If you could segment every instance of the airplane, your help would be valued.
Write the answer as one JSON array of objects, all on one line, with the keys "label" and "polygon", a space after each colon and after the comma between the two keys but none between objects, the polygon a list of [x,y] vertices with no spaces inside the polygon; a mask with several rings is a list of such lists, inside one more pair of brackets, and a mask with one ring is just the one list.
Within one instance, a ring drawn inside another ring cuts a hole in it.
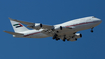
[{"label": "airplane", "polygon": [[[10,18],[9,18],[13,28],[15,32],[5,31],[4,32],[8,33],[13,35],[13,37],[26,38],[41,38],[52,37],[52,39],[55,39],[57,41],[61,39],[61,40],[66,41],[64,40],[71,41],[77,41],[77,39],[82,37],[82,35],[83,34],[79,33],[76,32],[84,30],[88,29],[91,29],[91,32],[93,32],[93,28],[100,24],[102,21],[102,20],[93,16],[88,16],[90,17],[85,17],[77,19],[72,20],[70,21],[55,25],[47,25],[39,23],[34,23],[23,21],[18,20]],[[28,25],[25,27],[24,25]],[[30,28],[32,29],[27,29]],[[24,24],[23,26],[22,24],[23,24]]]}]

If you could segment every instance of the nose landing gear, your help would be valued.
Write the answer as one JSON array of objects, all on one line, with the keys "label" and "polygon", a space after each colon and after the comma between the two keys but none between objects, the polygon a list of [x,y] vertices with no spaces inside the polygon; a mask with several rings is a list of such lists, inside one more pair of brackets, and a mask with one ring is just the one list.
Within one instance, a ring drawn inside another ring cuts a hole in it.
[{"label": "nose landing gear", "polygon": [[91,32],[93,33],[93,28],[91,28]]}]

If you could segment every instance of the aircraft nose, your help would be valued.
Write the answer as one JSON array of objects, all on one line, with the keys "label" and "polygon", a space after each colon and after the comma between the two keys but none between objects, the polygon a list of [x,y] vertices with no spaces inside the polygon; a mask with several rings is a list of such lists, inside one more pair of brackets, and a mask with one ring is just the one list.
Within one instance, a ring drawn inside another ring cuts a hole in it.
[{"label": "aircraft nose", "polygon": [[101,19],[97,19],[97,21],[101,23],[103,21]]},{"label": "aircraft nose", "polygon": [[91,17],[96,21],[101,23],[102,21],[102,20],[93,16]]},{"label": "aircraft nose", "polygon": [[97,18],[97,20],[96,20],[99,25],[102,21],[102,20]]},{"label": "aircraft nose", "polygon": [[100,24],[102,21],[103,20],[100,20]]}]

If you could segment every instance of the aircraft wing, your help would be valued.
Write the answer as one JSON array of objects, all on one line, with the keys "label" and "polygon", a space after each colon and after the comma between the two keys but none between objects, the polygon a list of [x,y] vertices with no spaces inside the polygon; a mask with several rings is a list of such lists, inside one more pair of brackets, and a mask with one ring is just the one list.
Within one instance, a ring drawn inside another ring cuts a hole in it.
[{"label": "aircraft wing", "polygon": [[34,23],[36,24],[27,25],[28,28],[30,28],[38,30],[42,28],[43,29],[52,29],[54,27],[50,25],[44,25],[43,23],[43,25],[40,23]]},{"label": "aircraft wing", "polygon": [[23,24],[27,25],[28,28],[34,29],[38,30],[42,28],[45,29],[52,29],[53,27],[54,26],[48,25],[44,25],[43,23],[43,25],[40,23],[34,23],[23,21],[18,20],[10,18],[9,19]]}]

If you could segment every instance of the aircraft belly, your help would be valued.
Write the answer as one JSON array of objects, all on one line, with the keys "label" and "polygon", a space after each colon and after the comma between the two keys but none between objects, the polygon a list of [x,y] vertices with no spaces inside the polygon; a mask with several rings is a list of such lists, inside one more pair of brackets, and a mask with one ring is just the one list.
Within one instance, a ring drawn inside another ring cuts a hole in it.
[{"label": "aircraft belly", "polygon": [[48,37],[48,36],[42,33],[40,33],[32,35],[29,37],[34,38],[43,38]]},{"label": "aircraft belly", "polygon": [[58,34],[60,36],[64,35],[62,36],[66,35],[69,35],[74,33],[75,31],[72,29],[67,29],[63,30],[60,30],[60,32],[56,34]]}]

